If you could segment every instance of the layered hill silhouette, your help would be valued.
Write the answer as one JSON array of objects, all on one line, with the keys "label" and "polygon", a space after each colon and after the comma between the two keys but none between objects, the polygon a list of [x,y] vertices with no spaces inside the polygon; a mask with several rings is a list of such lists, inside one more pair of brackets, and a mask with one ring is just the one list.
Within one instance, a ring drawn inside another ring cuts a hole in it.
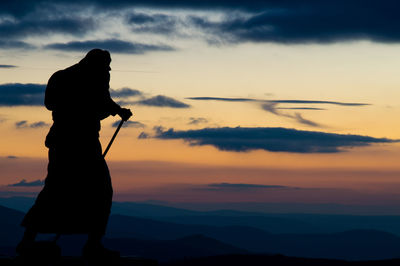
[{"label": "layered hill silhouette", "polygon": [[[143,239],[174,239],[184,237],[185,235],[200,234],[210,237],[231,245],[256,253],[276,253],[294,256],[311,257],[336,258],[353,260],[368,259],[384,259],[396,257],[400,257],[400,238],[393,234],[375,230],[355,230],[338,233],[326,234],[274,234],[253,227],[239,226],[228,226],[222,227],[202,225],[189,225],[172,223],[119,215],[113,215],[110,220],[109,235],[114,236],[139,237]],[[121,228],[129,228],[124,230]]]},{"label": "layered hill silhouette", "polygon": [[370,261],[350,261],[326,259],[289,257],[281,255],[263,255],[259,254],[251,255],[242,255],[228,255],[197,258],[193,258],[165,263],[161,265],[170,266],[184,266],[188,265],[193,266],[216,266],[227,265],[232,266],[253,265],[290,266],[395,266],[400,265],[400,259]]},{"label": "layered hill silhouette", "polygon": [[[291,233],[285,234],[272,233],[256,227],[239,225],[220,226],[205,224],[185,224],[183,219],[178,223],[146,218],[123,215],[111,215],[105,242],[106,246],[120,250],[122,255],[151,257],[162,261],[187,257],[198,257],[229,254],[248,254],[252,253],[275,254],[281,254],[292,256],[315,258],[330,258],[352,260],[373,260],[400,257],[400,239],[397,235],[377,230],[353,230],[335,233],[295,234]],[[2,217],[0,224],[0,254],[13,255],[14,249],[22,234],[22,228],[18,226],[25,213],[0,206],[0,217]],[[75,240],[62,237],[60,243],[68,248],[68,246],[77,246]],[[216,215],[221,218],[218,223],[223,223],[224,219],[232,216]],[[206,222],[214,216],[206,216],[206,220],[199,219],[198,223]],[[191,217],[190,210],[187,217]]]},{"label": "layered hill silhouette", "polygon": [[[123,215],[154,219],[160,221],[188,224],[197,224],[217,226],[249,226],[258,228],[273,233],[333,233],[357,229],[378,230],[400,235],[400,216],[390,215],[341,215],[290,213],[271,213],[249,212],[233,210],[201,211],[196,211],[162,205],[164,203],[134,202],[113,202],[112,214],[119,214]],[[32,206],[35,198],[21,197],[12,197],[10,198],[0,198],[0,205],[25,212]]]}]

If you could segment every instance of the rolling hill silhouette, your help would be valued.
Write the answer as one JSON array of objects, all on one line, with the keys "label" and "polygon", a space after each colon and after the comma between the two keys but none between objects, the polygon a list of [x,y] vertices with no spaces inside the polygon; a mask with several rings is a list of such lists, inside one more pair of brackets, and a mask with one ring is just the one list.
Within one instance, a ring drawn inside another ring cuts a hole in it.
[{"label": "rolling hill silhouette", "polygon": [[[271,213],[249,212],[233,210],[201,211],[196,211],[172,207],[146,202],[113,202],[112,214],[118,214],[137,217],[147,218],[174,223],[193,224],[198,224],[216,226],[249,226],[258,228],[273,233],[334,233],[357,229],[371,229],[384,231],[400,235],[400,216],[390,215],[359,215],[317,214],[287,213]],[[0,198],[0,205],[25,212],[30,208],[34,201],[34,198],[24,197],[12,197],[8,198]]]},{"label": "rolling hill silhouette", "polygon": [[151,258],[161,261],[176,260],[185,257],[201,257],[226,254],[244,254],[248,253],[247,251],[221,242],[217,240],[201,235],[194,235],[174,240],[144,240],[129,238],[117,238],[105,239],[104,244],[120,251],[123,256],[137,256]]},{"label": "rolling hill silhouette", "polygon": [[[273,234],[255,227],[243,226],[220,226],[185,224],[174,223],[145,218],[120,215],[111,215],[105,242],[111,248],[120,249],[125,255],[153,256],[159,259],[180,258],[187,256],[206,256],[222,254],[243,253],[247,252],[257,253],[280,254],[292,256],[328,258],[355,260],[387,259],[396,257],[400,257],[400,238],[394,234],[373,230],[355,230],[338,233],[322,234]],[[24,213],[0,206],[1,225],[0,230],[0,253],[7,254],[15,245],[22,233],[19,225]],[[69,245],[74,245],[72,241]]]},{"label": "rolling hill silhouette", "polygon": [[20,224],[25,213],[15,210],[6,207],[0,206],[0,247],[4,246],[16,245],[22,236],[24,231]]}]

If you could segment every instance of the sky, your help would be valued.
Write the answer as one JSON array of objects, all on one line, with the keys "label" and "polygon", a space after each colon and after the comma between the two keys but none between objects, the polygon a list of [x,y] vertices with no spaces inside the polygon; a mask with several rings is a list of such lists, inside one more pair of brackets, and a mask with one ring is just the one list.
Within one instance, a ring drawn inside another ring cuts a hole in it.
[{"label": "sky", "polygon": [[[110,88],[113,99],[122,106],[131,109],[134,115],[121,130],[107,157],[112,177],[116,200],[208,203],[213,202],[257,202],[358,205],[363,206],[400,206],[399,126],[396,122],[400,114],[400,78],[398,74],[400,58],[398,3],[392,0],[374,1],[315,0],[281,1],[270,0],[160,1],[97,0],[75,1],[20,0],[0,2],[0,196],[34,196],[40,190],[46,175],[47,155],[44,139],[52,123],[51,114],[42,104],[47,81],[53,73],[77,63],[92,48],[108,49],[112,55]],[[110,117],[102,121],[101,141],[104,148],[107,144],[119,121],[118,117]]]}]

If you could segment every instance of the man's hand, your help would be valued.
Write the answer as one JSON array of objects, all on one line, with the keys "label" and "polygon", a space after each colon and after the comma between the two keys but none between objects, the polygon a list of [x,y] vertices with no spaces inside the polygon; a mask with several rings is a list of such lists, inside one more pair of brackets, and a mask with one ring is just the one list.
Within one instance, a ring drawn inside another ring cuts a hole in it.
[{"label": "man's hand", "polygon": [[119,112],[118,111],[118,115],[122,118],[123,121],[127,121],[132,115],[132,113],[130,109],[125,108],[121,108]]}]

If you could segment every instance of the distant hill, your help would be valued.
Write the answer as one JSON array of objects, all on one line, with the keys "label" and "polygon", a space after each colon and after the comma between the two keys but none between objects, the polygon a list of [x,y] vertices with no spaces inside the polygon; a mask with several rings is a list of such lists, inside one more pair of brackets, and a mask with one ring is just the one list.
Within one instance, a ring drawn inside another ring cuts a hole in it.
[{"label": "distant hill", "polygon": [[[273,233],[332,233],[358,229],[367,229],[380,230],[400,235],[400,216],[388,215],[371,216],[361,215],[340,215],[318,214],[278,213],[271,213],[251,212],[232,210],[198,211],[184,209],[166,206],[154,203],[144,202],[113,202],[112,214],[118,214],[122,215],[146,218],[175,223],[208,225],[213,226],[249,226],[258,228]],[[11,197],[9,198],[0,198],[0,205],[25,212],[31,207],[35,199],[27,197]]]},{"label": "distant hill", "polygon": [[163,261],[180,259],[184,257],[200,257],[227,254],[244,254],[249,253],[246,251],[202,235],[194,235],[175,240],[144,240],[127,238],[115,239],[105,239],[104,243],[108,247],[120,251],[122,256],[135,256],[151,258]]},{"label": "distant hill", "polygon": [[[234,216],[215,216],[199,215],[196,223],[210,223],[208,224],[188,224],[184,217],[180,221],[172,222],[157,220],[162,218],[147,218],[122,215],[112,215],[110,218],[106,237],[112,239],[120,239],[117,241],[131,241],[132,245],[140,240],[143,245],[149,241],[153,244],[164,245],[166,241],[178,241],[168,243],[172,245],[184,245],[183,241],[187,240],[189,236],[202,235],[203,238],[196,237],[196,245],[191,244],[190,248],[182,249],[189,254],[210,254],[210,250],[207,251],[207,246],[213,247],[217,250],[224,250],[210,241],[216,241],[228,249],[247,250],[254,253],[267,253],[271,254],[278,253],[292,256],[309,257],[336,258],[352,260],[381,259],[400,257],[400,238],[396,235],[377,230],[352,230],[335,233],[328,233],[276,234],[252,226],[236,225],[231,225],[230,219],[234,220]],[[0,206],[0,253],[8,253],[22,237],[23,229],[19,225],[23,217],[24,213]],[[243,223],[249,218],[249,224],[263,222],[257,216],[239,217]],[[185,216],[191,218],[194,223],[194,216]],[[210,225],[215,217],[214,225]],[[74,245],[72,240],[68,245]],[[171,215],[168,219],[175,219]],[[128,252],[135,251],[129,248]],[[250,217],[255,217],[253,222]],[[268,223],[268,217],[264,217]],[[221,226],[226,222],[227,226]],[[294,223],[295,219],[289,222]],[[186,255],[182,253],[182,258]]]},{"label": "distant hill", "polygon": [[25,213],[15,210],[6,207],[0,206],[0,247],[11,246],[16,245],[20,240],[23,234],[23,229],[20,225]]},{"label": "distant hill", "polygon": [[31,197],[0,197],[0,205],[3,206],[20,211],[24,213],[26,213],[33,204],[35,202],[35,198]]},{"label": "distant hill", "polygon": [[338,233],[326,234],[272,234],[256,228],[241,226],[231,226],[221,227],[202,225],[195,225],[179,224],[119,215],[113,215],[110,219],[108,234],[111,237],[131,237],[144,239],[163,240],[175,239],[194,234],[200,234],[210,237],[239,248],[258,253],[276,253],[294,256],[310,257],[337,258],[352,260],[371,259],[385,259],[389,258],[400,257],[400,238],[396,235],[380,231],[372,230],[355,230]]},{"label": "distant hill", "polygon": [[137,202],[115,202],[114,200],[112,207],[112,214],[119,214],[140,217],[163,217],[176,216],[197,215],[201,215],[201,212],[188,210],[184,209],[165,206],[147,203]]},{"label": "distant hill", "polygon": [[280,255],[244,254],[240,254],[236,255],[225,255],[197,258],[187,258],[183,260],[178,260],[159,264],[163,266],[218,266],[225,265],[234,266],[253,265],[290,266],[396,266],[400,265],[400,259],[369,261],[351,261],[339,260],[325,259],[311,258],[291,257]]}]

